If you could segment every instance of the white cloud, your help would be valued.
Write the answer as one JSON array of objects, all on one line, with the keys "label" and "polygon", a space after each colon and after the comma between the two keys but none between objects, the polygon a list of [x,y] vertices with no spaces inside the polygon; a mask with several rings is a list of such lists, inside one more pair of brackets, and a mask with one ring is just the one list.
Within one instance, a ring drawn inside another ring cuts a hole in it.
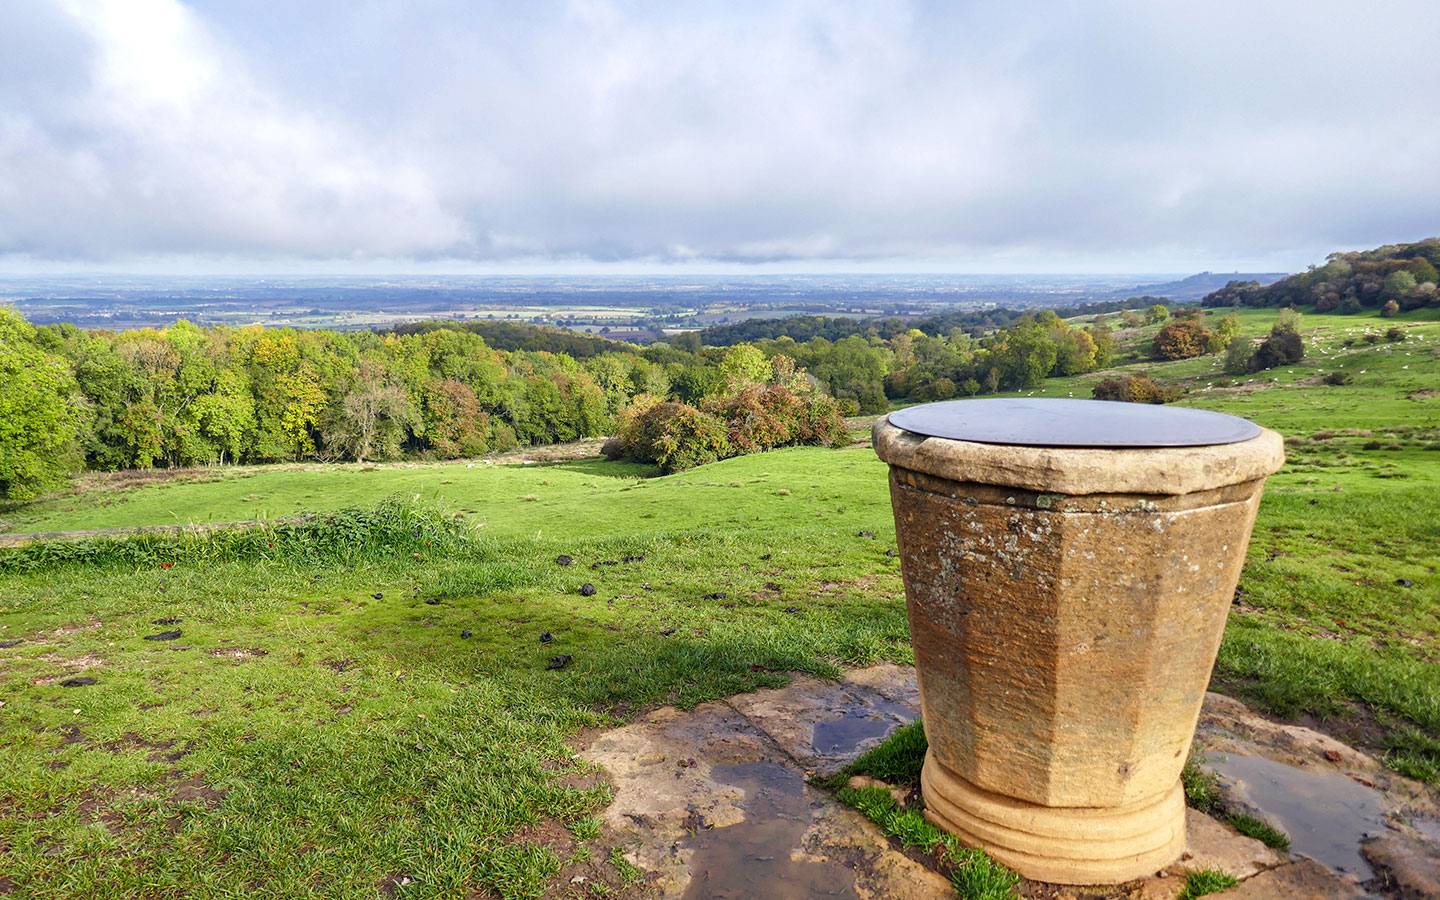
[{"label": "white cloud", "polygon": [[64,0],[58,7],[92,50],[82,61],[85,78],[20,109],[0,107],[0,249],[82,256],[166,252],[322,255],[436,253],[461,246],[464,223],[441,207],[427,173],[408,162],[371,153],[366,137],[319,116],[287,107],[254,81],[240,58],[216,41],[196,14],[174,0]]},{"label": "white cloud", "polygon": [[[1190,260],[1198,267],[1281,257],[1298,266],[1331,250],[1440,233],[1440,204],[1425,187],[1440,149],[1440,75],[1418,39],[1440,23],[1432,0],[1388,0],[1363,10],[1338,0],[1167,2],[864,3],[857,0],[802,0],[704,5],[612,0],[426,0],[309,0],[13,0],[0,6],[0,255],[234,254],[238,257],[718,261],[988,259],[1007,265],[1042,259]],[[39,46],[70,47],[6,70],[7,25],[46,32]]]}]

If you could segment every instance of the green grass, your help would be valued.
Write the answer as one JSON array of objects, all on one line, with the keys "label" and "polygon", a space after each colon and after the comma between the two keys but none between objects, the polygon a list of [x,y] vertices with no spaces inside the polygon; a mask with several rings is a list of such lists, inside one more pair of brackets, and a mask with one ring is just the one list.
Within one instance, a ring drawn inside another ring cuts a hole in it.
[{"label": "green grass", "polygon": [[[664,702],[684,705],[786,681],[788,671],[834,674],[838,664],[910,659],[897,562],[886,555],[894,530],[856,504],[838,513],[833,489],[815,501],[796,500],[803,518],[780,508],[737,528],[607,536],[597,531],[499,540],[412,505],[212,538],[160,538],[29,548],[0,555],[0,635],[25,642],[0,653],[0,867],[25,896],[161,897],[245,893],[256,896],[370,897],[393,876],[407,878],[406,897],[444,896],[473,889],[519,898],[567,885],[562,851],[511,837],[529,825],[559,824],[578,840],[591,841],[605,790],[566,787],[567,775],[581,774],[565,741],[576,729]],[[172,644],[142,640],[160,618],[179,618],[183,637]],[[67,690],[56,681],[83,667],[99,684]],[[564,670],[546,671],[545,661],[562,652],[574,658]],[[840,471],[861,452],[835,452],[826,457]],[[589,564],[641,555],[645,560],[592,569]],[[756,457],[755,479],[776,460]],[[861,539],[857,522],[881,536]]]},{"label": "green grass", "polygon": [[1206,814],[1216,815],[1221,813],[1224,798],[1216,776],[1202,767],[1196,755],[1192,753],[1187,759],[1181,772],[1181,781],[1188,806]]},{"label": "green grass", "polygon": [[1282,852],[1288,852],[1291,842],[1289,836],[1260,819],[1246,814],[1233,814],[1225,816],[1225,820],[1240,833],[1247,836],[1260,841],[1267,846]]},{"label": "green grass", "polygon": [[377,498],[395,494],[451,509],[487,537],[543,537],[556,531],[580,534],[603,533],[622,520],[628,534],[654,534],[668,530],[760,525],[799,515],[832,516],[859,501],[868,511],[889,514],[885,497],[869,497],[877,478],[884,482],[884,465],[868,450],[851,450],[833,471],[831,450],[799,447],[755,457],[730,459],[689,473],[654,478],[654,467],[594,459],[532,464],[381,464],[364,466],[250,468],[207,481],[182,480],[99,494],[99,502],[65,496],[1,512],[13,531],[52,531],[269,519],[373,504]]},{"label": "green grass", "polygon": [[1211,868],[1187,873],[1185,887],[1178,896],[1176,900],[1195,900],[1200,897],[1222,891],[1239,884],[1237,879],[1218,869]]},{"label": "green grass", "polygon": [[[218,471],[216,480],[100,490],[0,512],[15,527],[52,529],[239,519],[369,508],[227,535],[45,545],[0,553],[0,640],[24,639],[0,654],[0,868],[18,897],[374,897],[381,889],[420,899],[491,891],[506,897],[624,894],[629,870],[609,864],[607,880],[571,887],[568,874],[584,858],[617,860],[594,818],[608,794],[588,784],[567,743],[581,727],[602,727],[661,703],[692,704],[785,681],[791,671],[830,675],[844,665],[911,659],[883,465],[866,449],[804,449],[744,457],[663,479],[637,467],[593,460],[525,466],[407,465]],[[1183,402],[1245,414],[1287,435],[1291,463],[1270,481],[1217,667],[1217,685],[1279,715],[1364,718],[1386,735],[1379,749],[1396,770],[1434,782],[1440,775],[1440,451],[1440,399],[1423,393],[1436,379],[1440,326],[1413,318],[1405,344],[1342,346],[1358,317],[1306,317],[1311,359],[1271,379],[1220,386],[1210,358],[1148,367],[1192,389]],[[1090,377],[1046,382],[1047,396],[1087,396]],[[142,639],[180,617],[184,650]],[[1310,384],[1320,371],[1341,365],[1357,374],[1348,386]],[[885,779],[905,782],[901,755],[867,761]],[[1244,311],[1244,329],[1262,334],[1273,312]],[[98,680],[90,687],[60,688],[59,678],[83,673]],[[907,817],[894,828],[916,840],[925,836]],[[553,672],[545,662],[563,652],[573,661]]]},{"label": "green grass", "polygon": [[1008,900],[1017,896],[1016,892],[1020,879],[1014,872],[996,863],[980,851],[960,846],[956,838],[928,821],[916,810],[899,808],[888,790],[882,787],[846,788],[837,791],[837,799],[856,809],[880,827],[881,831],[907,849],[914,848],[935,856],[955,887],[958,896],[964,900]]}]

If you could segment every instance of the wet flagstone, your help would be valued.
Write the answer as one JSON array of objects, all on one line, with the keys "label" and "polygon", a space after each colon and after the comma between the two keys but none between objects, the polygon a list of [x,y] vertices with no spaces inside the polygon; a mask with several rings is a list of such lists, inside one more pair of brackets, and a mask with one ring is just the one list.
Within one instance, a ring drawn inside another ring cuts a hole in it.
[{"label": "wet flagstone", "polygon": [[[739,695],[684,711],[664,707],[629,725],[593,736],[581,756],[602,767],[615,789],[615,799],[602,815],[610,829],[624,839],[628,860],[650,873],[654,888],[661,898],[799,898],[841,896],[865,898],[953,898],[956,893],[945,878],[893,846],[869,821],[806,782],[811,776],[831,774],[920,712],[912,668],[885,665],[847,672],[838,682],[799,676],[785,688]],[[1428,859],[1440,846],[1410,822],[1423,826],[1437,817],[1436,792],[1385,769],[1373,758],[1316,731],[1266,721],[1232,698],[1209,694],[1196,736],[1202,753],[1216,760],[1223,784],[1241,807],[1293,833],[1296,854],[1280,854],[1193,809],[1187,814],[1187,851],[1179,862],[1150,878],[1106,888],[1073,888],[1025,882],[1021,897],[1099,900],[1167,900],[1179,894],[1187,871],[1216,867],[1243,881],[1215,897],[1348,898],[1398,896],[1382,894],[1361,856],[1360,837],[1383,837],[1404,850],[1371,855],[1379,859]],[[1332,816],[1323,791],[1256,791],[1252,769],[1288,779],[1293,768],[1302,780],[1311,777],[1367,791],[1366,827],[1345,838],[1324,829],[1331,851],[1311,851],[1320,861],[1303,858],[1308,844],[1293,821]]]}]

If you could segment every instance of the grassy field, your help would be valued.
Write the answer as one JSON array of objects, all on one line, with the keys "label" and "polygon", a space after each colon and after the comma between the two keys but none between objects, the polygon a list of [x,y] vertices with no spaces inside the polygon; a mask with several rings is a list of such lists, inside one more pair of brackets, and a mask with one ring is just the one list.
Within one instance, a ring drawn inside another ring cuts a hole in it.
[{"label": "grassy field", "polygon": [[[573,735],[666,703],[687,704],[875,659],[910,659],[884,469],[868,448],[790,450],[731,460],[666,478],[632,465],[586,460],[542,464],[277,468],[211,473],[218,477],[68,495],[0,514],[20,530],[245,519],[386,503],[377,511],[229,535],[34,547],[0,553],[0,642],[21,641],[0,651],[0,889],[18,897],[446,897],[631,896],[643,891],[594,817],[607,789],[571,758]],[[1287,435],[1291,463],[1270,481],[1217,671],[1217,686],[1387,752],[1400,770],[1440,781],[1440,389],[1440,324],[1408,320],[1405,342],[1365,344],[1355,317],[1306,317],[1308,360],[1288,370],[1227,380],[1208,358],[1144,367],[1193,388],[1184,403],[1244,414]],[[1089,377],[1046,383],[1045,396],[1089,396]],[[1312,383],[1320,374],[1343,366],[1355,379],[1344,387]],[[1245,312],[1246,331],[1262,334],[1274,313]],[[144,638],[172,627],[183,632],[172,642]],[[71,677],[95,678],[94,685],[62,687]]]}]

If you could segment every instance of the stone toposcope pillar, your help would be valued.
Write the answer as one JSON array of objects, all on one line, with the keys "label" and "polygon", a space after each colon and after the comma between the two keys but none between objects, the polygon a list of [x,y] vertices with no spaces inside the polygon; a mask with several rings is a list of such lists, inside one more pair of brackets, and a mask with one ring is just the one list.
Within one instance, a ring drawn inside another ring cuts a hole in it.
[{"label": "stone toposcope pillar", "polygon": [[1032,880],[1070,884],[1117,883],[1152,874],[1179,858],[1185,846],[1185,804],[1180,779],[1257,513],[1264,480],[1284,463],[1282,437],[1238,417],[1191,409],[1083,400],[984,399],[938,403],[901,410],[877,421],[872,432],[877,454],[890,465],[890,485],[929,753],[921,777],[928,818]]}]

